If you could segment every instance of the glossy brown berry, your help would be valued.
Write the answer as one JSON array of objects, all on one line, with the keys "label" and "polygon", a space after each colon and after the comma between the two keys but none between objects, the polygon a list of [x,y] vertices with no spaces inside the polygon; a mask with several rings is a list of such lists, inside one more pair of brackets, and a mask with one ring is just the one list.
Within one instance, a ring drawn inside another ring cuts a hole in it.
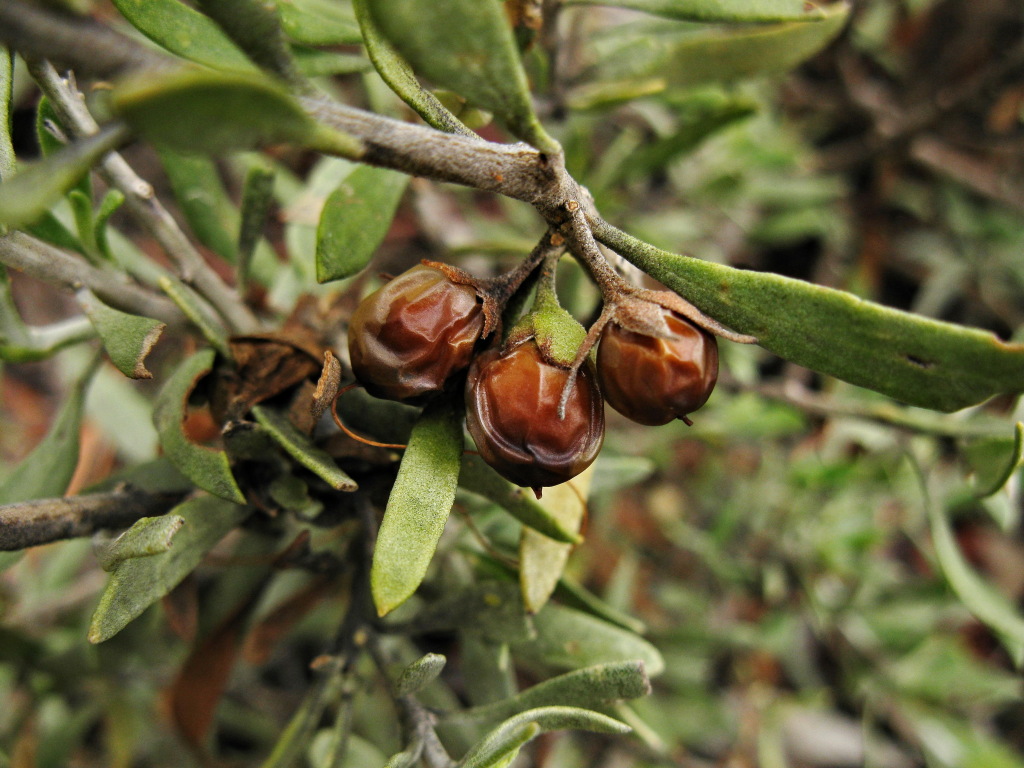
[{"label": "glossy brown berry", "polygon": [[587,468],[595,459],[603,442],[604,428],[603,402],[592,365],[581,367],[571,392],[563,420],[557,417],[558,402],[569,373],[567,369],[545,362],[534,339],[528,339],[502,354],[497,350],[490,350],[480,355],[471,365],[466,390],[467,426],[484,460],[502,475],[515,484],[536,489],[566,482]]},{"label": "glossy brown berry", "polygon": [[443,389],[448,380],[468,366],[484,326],[483,308],[474,287],[456,283],[437,268],[419,265],[399,275],[362,301],[351,318],[348,332],[350,360],[354,375],[370,394],[382,398],[420,404]]},{"label": "glossy brown berry", "polygon": [[641,424],[652,426],[665,424],[676,418],[682,419],[705,404],[716,384],[718,373],[718,351],[715,337],[667,309],[662,309],[665,321],[674,336],[670,338],[659,338],[627,330],[613,322],[605,328],[598,351],[597,366],[602,391],[609,405],[628,418]]}]

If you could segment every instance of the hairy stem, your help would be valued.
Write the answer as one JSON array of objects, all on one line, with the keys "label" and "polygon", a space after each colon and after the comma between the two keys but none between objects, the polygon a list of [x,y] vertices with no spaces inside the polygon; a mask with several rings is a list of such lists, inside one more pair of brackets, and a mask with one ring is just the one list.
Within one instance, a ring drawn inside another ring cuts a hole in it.
[{"label": "hairy stem", "polygon": [[183,498],[183,494],[151,493],[129,486],[111,492],[81,496],[37,500],[0,506],[0,551],[15,551],[59,540],[88,536],[101,529],[114,529],[127,527],[140,518],[165,514]]},{"label": "hairy stem", "polygon": [[158,294],[125,280],[123,274],[91,266],[85,261],[26,234],[14,232],[0,238],[0,263],[48,283],[72,291],[86,286],[107,304],[127,312],[161,320],[170,326],[181,327],[185,322],[185,318],[174,304]]},{"label": "hairy stem", "polygon": [[[237,293],[222,280],[205,261],[163,205],[155,196],[152,186],[137,175],[120,154],[112,152],[101,161],[100,172],[108,183],[124,193],[126,209],[151,233],[174,263],[183,282],[189,284],[213,306],[236,333],[252,332],[259,326],[258,321],[245,306]],[[60,120],[75,136],[88,136],[97,132],[99,127],[79,94],[56,71],[48,61],[30,61],[29,71],[51,102]]]}]

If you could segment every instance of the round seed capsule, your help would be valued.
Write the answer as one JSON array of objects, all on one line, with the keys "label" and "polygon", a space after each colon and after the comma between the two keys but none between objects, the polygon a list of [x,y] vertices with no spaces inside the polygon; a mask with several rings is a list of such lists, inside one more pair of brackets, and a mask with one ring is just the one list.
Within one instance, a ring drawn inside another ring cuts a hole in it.
[{"label": "round seed capsule", "polygon": [[419,265],[394,278],[361,302],[350,320],[348,337],[351,366],[357,379],[373,396],[410,403],[422,403],[441,390],[449,380],[468,366],[484,326],[483,306],[473,286],[454,283],[437,268]]},{"label": "round seed capsule", "polygon": [[686,420],[686,416],[704,405],[712,392],[718,377],[718,351],[715,337],[667,309],[662,309],[667,325],[674,335],[670,338],[659,338],[627,330],[613,322],[605,328],[598,351],[597,368],[603,394],[611,407],[633,421],[650,426],[663,425],[676,418]]},{"label": "round seed capsule", "polygon": [[475,359],[470,369],[466,388],[467,426],[484,460],[504,477],[518,485],[537,489],[566,482],[587,468],[595,459],[603,442],[604,430],[603,401],[592,366],[588,364],[579,370],[568,401],[564,418],[558,419],[558,402],[569,373],[567,369],[545,362],[534,339],[528,339],[502,354],[497,349],[484,352]]}]

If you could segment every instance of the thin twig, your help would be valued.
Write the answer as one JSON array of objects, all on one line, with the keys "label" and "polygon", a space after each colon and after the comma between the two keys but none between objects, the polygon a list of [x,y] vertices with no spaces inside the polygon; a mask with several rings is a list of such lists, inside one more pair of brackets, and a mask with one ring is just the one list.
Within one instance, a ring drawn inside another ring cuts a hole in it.
[{"label": "thin twig", "polygon": [[82,287],[88,288],[106,303],[124,311],[160,320],[171,326],[179,327],[185,324],[185,318],[175,305],[162,296],[147,289],[126,281],[121,273],[100,269],[55,247],[24,233],[13,232],[0,238],[0,262],[50,284],[56,285],[70,291],[75,291]]},{"label": "thin twig", "polygon": [[5,43],[26,57],[52,58],[63,66],[73,68],[82,73],[105,77],[112,77],[130,70],[160,68],[175,64],[174,59],[156,52],[93,20],[49,11],[37,5],[11,0],[1,0],[0,5],[0,43]]},{"label": "thin twig", "polygon": [[150,493],[134,487],[127,486],[111,492],[62,498],[36,500],[0,506],[0,551],[14,551],[65,539],[88,536],[99,530],[124,528],[144,517],[164,515],[185,496],[180,493]]},{"label": "thin twig", "polygon": [[[151,185],[137,175],[120,154],[111,153],[102,160],[99,169],[107,182],[125,194],[125,207],[153,236],[176,265],[179,277],[204,297],[225,320],[235,333],[253,332],[260,324],[244,304],[236,291],[229,287],[206,262],[156,196]],[[65,81],[48,61],[29,61],[29,71],[49,99],[62,123],[76,136],[88,136],[97,132],[99,127],[78,92]]]}]

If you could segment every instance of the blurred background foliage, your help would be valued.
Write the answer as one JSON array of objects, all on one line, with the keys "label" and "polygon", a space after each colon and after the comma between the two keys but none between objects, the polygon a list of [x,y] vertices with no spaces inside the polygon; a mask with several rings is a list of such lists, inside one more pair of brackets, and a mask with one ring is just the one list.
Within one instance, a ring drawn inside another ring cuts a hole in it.
[{"label": "blurred background foliage", "polygon": [[[448,710],[497,699],[573,667],[646,654],[654,692],[607,710],[635,728],[631,737],[552,733],[536,741],[514,765],[619,766],[1024,767],[1020,407],[1011,397],[949,416],[904,407],[782,362],[755,347],[723,344],[723,381],[692,427],[639,428],[610,412],[605,448],[593,474],[584,543],[571,556],[567,580],[603,599],[601,631],[561,593],[535,620],[539,636],[531,641],[515,619],[483,613],[480,628],[438,612],[432,623],[384,637],[390,657],[406,665],[429,651],[448,656],[446,671],[420,694],[425,706]],[[861,0],[832,44],[786,76],[759,75],[723,84],[720,66],[700,67],[702,38],[717,29],[617,9],[565,6],[559,13],[558,35],[537,40],[525,58],[546,128],[565,145],[569,170],[588,187],[605,217],[659,247],[853,291],[868,299],[1020,339],[1024,324],[1024,11],[1016,0]],[[16,767],[236,765],[375,766],[403,748],[394,700],[366,658],[344,679],[311,671],[309,663],[331,646],[352,597],[351,585],[329,567],[282,570],[267,567],[281,542],[254,529],[228,536],[190,577],[122,633],[95,647],[85,641],[106,574],[96,564],[102,541],[71,540],[23,555],[0,553],[0,763]],[[133,147],[127,157],[211,254],[233,258],[237,200],[247,171],[270,163],[276,172],[275,205],[258,249],[250,300],[286,314],[308,292],[318,293],[327,318],[342,318],[383,272],[396,273],[423,258],[451,259],[480,274],[531,249],[543,226],[524,205],[473,191],[413,181],[371,269],[347,284],[316,287],[312,256],[323,200],[348,170],[346,162],[283,150],[270,157],[244,153],[182,170],[188,160]],[[155,387],[104,368],[90,382],[72,492],[156,457],[156,436],[149,416]],[[0,434],[1,481],[43,437],[91,356],[74,346],[45,361],[3,365]],[[401,113],[358,48],[358,28],[326,0],[278,4],[308,67],[333,76],[330,87],[379,111]],[[504,573],[501,558],[515,550],[520,525],[476,496],[459,496],[460,515],[451,518],[423,592],[427,603]],[[12,273],[9,289],[27,323],[44,326],[72,314],[68,301],[38,281]],[[36,93],[19,75],[14,112],[15,144],[24,158],[33,155]],[[583,321],[599,298],[573,263],[559,279],[565,303]],[[116,213],[108,246],[135,264],[156,250]],[[347,528],[296,521],[314,548],[344,554],[355,546]],[[168,337],[157,346],[149,366],[167,374],[188,342]],[[300,10],[356,30],[349,43],[305,23]],[[330,762],[334,729],[349,729],[348,756]],[[465,750],[470,726],[442,725],[442,737]],[[558,637],[596,637],[594,649],[558,649]],[[786,46],[760,62],[764,71],[787,68]],[[390,459],[366,458],[386,486]],[[106,3],[78,3],[79,9],[112,18]]]}]

